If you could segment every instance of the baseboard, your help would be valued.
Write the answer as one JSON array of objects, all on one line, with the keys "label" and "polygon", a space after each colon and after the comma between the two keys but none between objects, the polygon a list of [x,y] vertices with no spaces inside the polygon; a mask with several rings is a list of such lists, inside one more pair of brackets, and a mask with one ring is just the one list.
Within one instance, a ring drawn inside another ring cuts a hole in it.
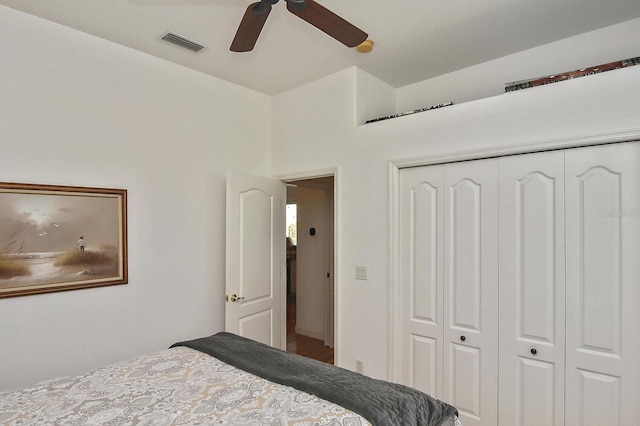
[{"label": "baseboard", "polygon": [[295,328],[295,333],[316,339],[320,340],[324,340],[324,334],[323,332],[307,328],[296,325]]}]

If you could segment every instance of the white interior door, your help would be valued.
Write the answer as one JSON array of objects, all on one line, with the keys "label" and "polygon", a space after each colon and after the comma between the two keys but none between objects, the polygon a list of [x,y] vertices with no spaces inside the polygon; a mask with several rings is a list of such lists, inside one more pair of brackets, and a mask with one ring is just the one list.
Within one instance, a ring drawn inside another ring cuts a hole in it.
[{"label": "white interior door", "polygon": [[332,186],[330,189],[325,191],[326,201],[325,220],[328,231],[327,245],[326,252],[328,277],[327,279],[325,295],[325,332],[324,343],[326,347],[334,348],[335,332],[334,334],[335,322],[335,285],[334,246],[334,234],[335,230],[334,221],[334,191]]},{"label": "white interior door", "polygon": [[462,425],[497,425],[498,349],[498,159],[486,159],[445,165],[444,172],[444,374],[444,400],[458,408]]},{"label": "white interior door", "polygon": [[566,154],[566,177],[567,319],[566,426],[619,426],[637,423],[640,418],[640,341],[638,330],[640,326],[640,176],[640,143],[635,142],[569,150]]},{"label": "white interior door", "polygon": [[400,173],[399,226],[400,308],[400,382],[428,393],[457,407],[464,425],[497,425],[498,331],[498,160],[484,160],[437,166],[403,169]]},{"label": "white interior door", "polygon": [[400,324],[399,378],[402,383],[437,397],[443,398],[443,373],[444,369],[443,344],[443,241],[443,166],[426,167],[403,169],[400,174],[399,238],[400,244],[399,258],[400,272],[399,300]]},{"label": "white interior door", "polygon": [[229,174],[227,182],[226,229],[226,318],[225,330],[284,350],[286,342],[286,323],[285,282],[286,277],[285,260],[285,184],[277,180],[251,176]]},{"label": "white interior door", "polygon": [[556,151],[500,158],[500,311],[499,424],[517,426],[535,425],[556,426],[564,425],[565,286],[564,237],[564,151]]}]

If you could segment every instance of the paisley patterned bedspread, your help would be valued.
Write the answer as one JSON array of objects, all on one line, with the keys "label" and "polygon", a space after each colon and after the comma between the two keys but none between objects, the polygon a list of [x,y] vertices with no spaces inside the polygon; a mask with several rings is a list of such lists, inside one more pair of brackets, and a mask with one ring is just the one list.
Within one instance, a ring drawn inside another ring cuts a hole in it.
[{"label": "paisley patterned bedspread", "polygon": [[344,408],[293,388],[273,383],[234,367],[206,354],[184,347],[176,347],[100,368],[83,375],[47,381],[17,392],[0,392],[0,425],[229,425],[365,426],[371,424],[363,418]]}]

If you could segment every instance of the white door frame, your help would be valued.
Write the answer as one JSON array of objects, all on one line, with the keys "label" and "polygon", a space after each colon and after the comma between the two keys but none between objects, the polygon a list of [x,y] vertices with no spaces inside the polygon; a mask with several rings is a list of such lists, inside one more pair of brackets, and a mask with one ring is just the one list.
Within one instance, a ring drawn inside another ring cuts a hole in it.
[{"label": "white door frame", "polygon": [[[278,179],[285,183],[294,183],[295,181],[333,176],[334,180],[333,191],[333,268],[334,295],[333,300],[334,311],[333,314],[334,319],[333,334],[334,363],[337,365],[339,350],[339,326],[338,328],[339,306],[338,302],[340,285],[339,282],[340,272],[339,239],[339,198],[340,167],[330,168],[289,174],[275,175],[273,179]],[[285,294],[286,292],[286,281],[285,283]]]},{"label": "white door frame", "polygon": [[389,197],[388,213],[389,217],[389,250],[388,254],[389,270],[389,299],[388,310],[389,314],[388,331],[389,338],[387,351],[388,355],[387,369],[389,380],[398,383],[400,376],[400,336],[398,332],[400,325],[400,318],[398,293],[400,285],[399,248],[399,229],[400,225],[399,210],[399,199],[400,195],[399,180],[400,169],[404,168],[424,166],[462,161],[545,151],[557,149],[572,148],[634,141],[640,139],[640,128],[634,128],[603,133],[566,138],[538,141],[533,141],[517,145],[510,145],[485,149],[453,152],[445,155],[394,160],[389,161],[388,165]]}]

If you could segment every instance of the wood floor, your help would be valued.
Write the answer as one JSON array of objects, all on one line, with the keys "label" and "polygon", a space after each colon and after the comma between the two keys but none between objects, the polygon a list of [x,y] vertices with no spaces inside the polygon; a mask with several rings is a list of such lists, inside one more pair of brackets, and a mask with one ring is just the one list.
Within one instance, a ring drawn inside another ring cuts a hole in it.
[{"label": "wood floor", "polygon": [[287,305],[287,351],[306,357],[318,360],[330,364],[334,364],[334,352],[333,348],[325,347],[322,341],[295,333],[296,315],[296,311],[295,298],[289,297]]}]

